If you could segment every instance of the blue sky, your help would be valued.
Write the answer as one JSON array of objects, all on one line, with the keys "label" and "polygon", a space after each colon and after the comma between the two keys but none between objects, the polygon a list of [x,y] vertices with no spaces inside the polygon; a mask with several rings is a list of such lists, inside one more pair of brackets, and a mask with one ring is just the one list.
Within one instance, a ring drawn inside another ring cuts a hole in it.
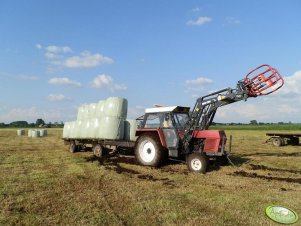
[{"label": "blue sky", "polygon": [[26,120],[33,123],[37,118],[42,118],[46,121],[66,121],[75,120],[78,106],[84,103],[96,102],[111,96],[125,96],[129,102],[129,117],[133,118],[142,114],[144,109],[155,104],[193,106],[197,97],[207,94],[211,91],[227,87],[235,87],[238,80],[242,79],[251,69],[266,63],[276,67],[285,78],[285,86],[278,92],[269,96],[250,99],[246,102],[233,104],[219,109],[215,121],[222,122],[248,122],[253,119],[266,122],[291,121],[300,123],[301,103],[301,25],[301,2],[296,0],[244,1],[134,1],[88,1],[46,1],[0,1],[0,122],[9,122],[17,120]]}]

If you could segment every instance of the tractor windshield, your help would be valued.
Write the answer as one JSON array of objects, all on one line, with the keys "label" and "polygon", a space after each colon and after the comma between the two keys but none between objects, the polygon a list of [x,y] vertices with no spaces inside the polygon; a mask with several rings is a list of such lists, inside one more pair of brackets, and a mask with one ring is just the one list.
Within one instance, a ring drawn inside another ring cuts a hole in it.
[{"label": "tractor windshield", "polygon": [[176,126],[178,128],[184,128],[185,125],[189,119],[189,117],[188,113],[174,113]]}]

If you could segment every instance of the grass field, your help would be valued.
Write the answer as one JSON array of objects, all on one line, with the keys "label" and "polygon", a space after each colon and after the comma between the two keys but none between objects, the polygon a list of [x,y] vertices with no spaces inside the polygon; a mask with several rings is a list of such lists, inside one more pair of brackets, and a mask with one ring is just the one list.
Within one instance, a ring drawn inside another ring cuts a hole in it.
[{"label": "grass field", "polygon": [[[301,216],[301,146],[286,146],[277,148],[269,144],[261,144],[267,139],[263,130],[226,130],[227,135],[233,135],[233,146],[231,159],[238,167],[226,166],[222,167],[212,164],[207,175],[189,173],[185,164],[172,162],[158,169],[139,166],[133,157],[115,156],[101,160],[96,159],[91,152],[80,152],[71,154],[63,144],[61,139],[62,130],[50,129],[48,137],[40,138],[16,137],[16,129],[1,129],[0,134],[0,225],[180,225],[279,225],[269,220],[265,215],[265,208],[272,204],[284,205],[293,209]],[[301,224],[301,219],[296,225]]]}]

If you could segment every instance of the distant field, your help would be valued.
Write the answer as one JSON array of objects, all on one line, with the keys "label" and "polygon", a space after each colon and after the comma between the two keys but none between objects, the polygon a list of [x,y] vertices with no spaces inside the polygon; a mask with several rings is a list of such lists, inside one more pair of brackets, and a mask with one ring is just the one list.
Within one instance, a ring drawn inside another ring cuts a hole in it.
[{"label": "distant field", "polygon": [[301,131],[301,124],[282,124],[284,125],[278,124],[273,124],[271,125],[219,125],[211,126],[210,129],[214,129],[231,130],[279,130],[284,131],[282,130],[291,131]]},{"label": "distant field", "polygon": [[231,159],[238,167],[226,166],[220,167],[212,163],[206,175],[189,173],[185,164],[172,162],[158,169],[137,165],[134,157],[120,156],[114,156],[100,160],[92,156],[91,152],[79,152],[71,155],[61,140],[62,129],[49,129],[49,137],[41,138],[16,137],[16,129],[0,129],[0,225],[158,225],[247,225],[276,225],[265,216],[265,208],[272,204],[279,204],[292,208],[301,216],[301,146],[286,146],[277,148],[269,144],[262,144],[267,138],[265,129],[255,130],[237,130],[226,130],[226,135],[233,135],[233,146]]}]

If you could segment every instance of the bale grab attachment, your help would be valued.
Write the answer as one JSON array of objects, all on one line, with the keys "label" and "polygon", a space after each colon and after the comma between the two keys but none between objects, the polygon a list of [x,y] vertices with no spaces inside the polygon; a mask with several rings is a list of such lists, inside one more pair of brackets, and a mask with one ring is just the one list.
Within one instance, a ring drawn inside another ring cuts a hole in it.
[{"label": "bale grab attachment", "polygon": [[260,66],[249,72],[246,76],[243,81],[244,86],[249,96],[253,96],[253,97],[271,94],[272,93],[276,91],[282,87],[284,83],[284,81],[282,77],[277,70],[269,65],[265,64]]}]

